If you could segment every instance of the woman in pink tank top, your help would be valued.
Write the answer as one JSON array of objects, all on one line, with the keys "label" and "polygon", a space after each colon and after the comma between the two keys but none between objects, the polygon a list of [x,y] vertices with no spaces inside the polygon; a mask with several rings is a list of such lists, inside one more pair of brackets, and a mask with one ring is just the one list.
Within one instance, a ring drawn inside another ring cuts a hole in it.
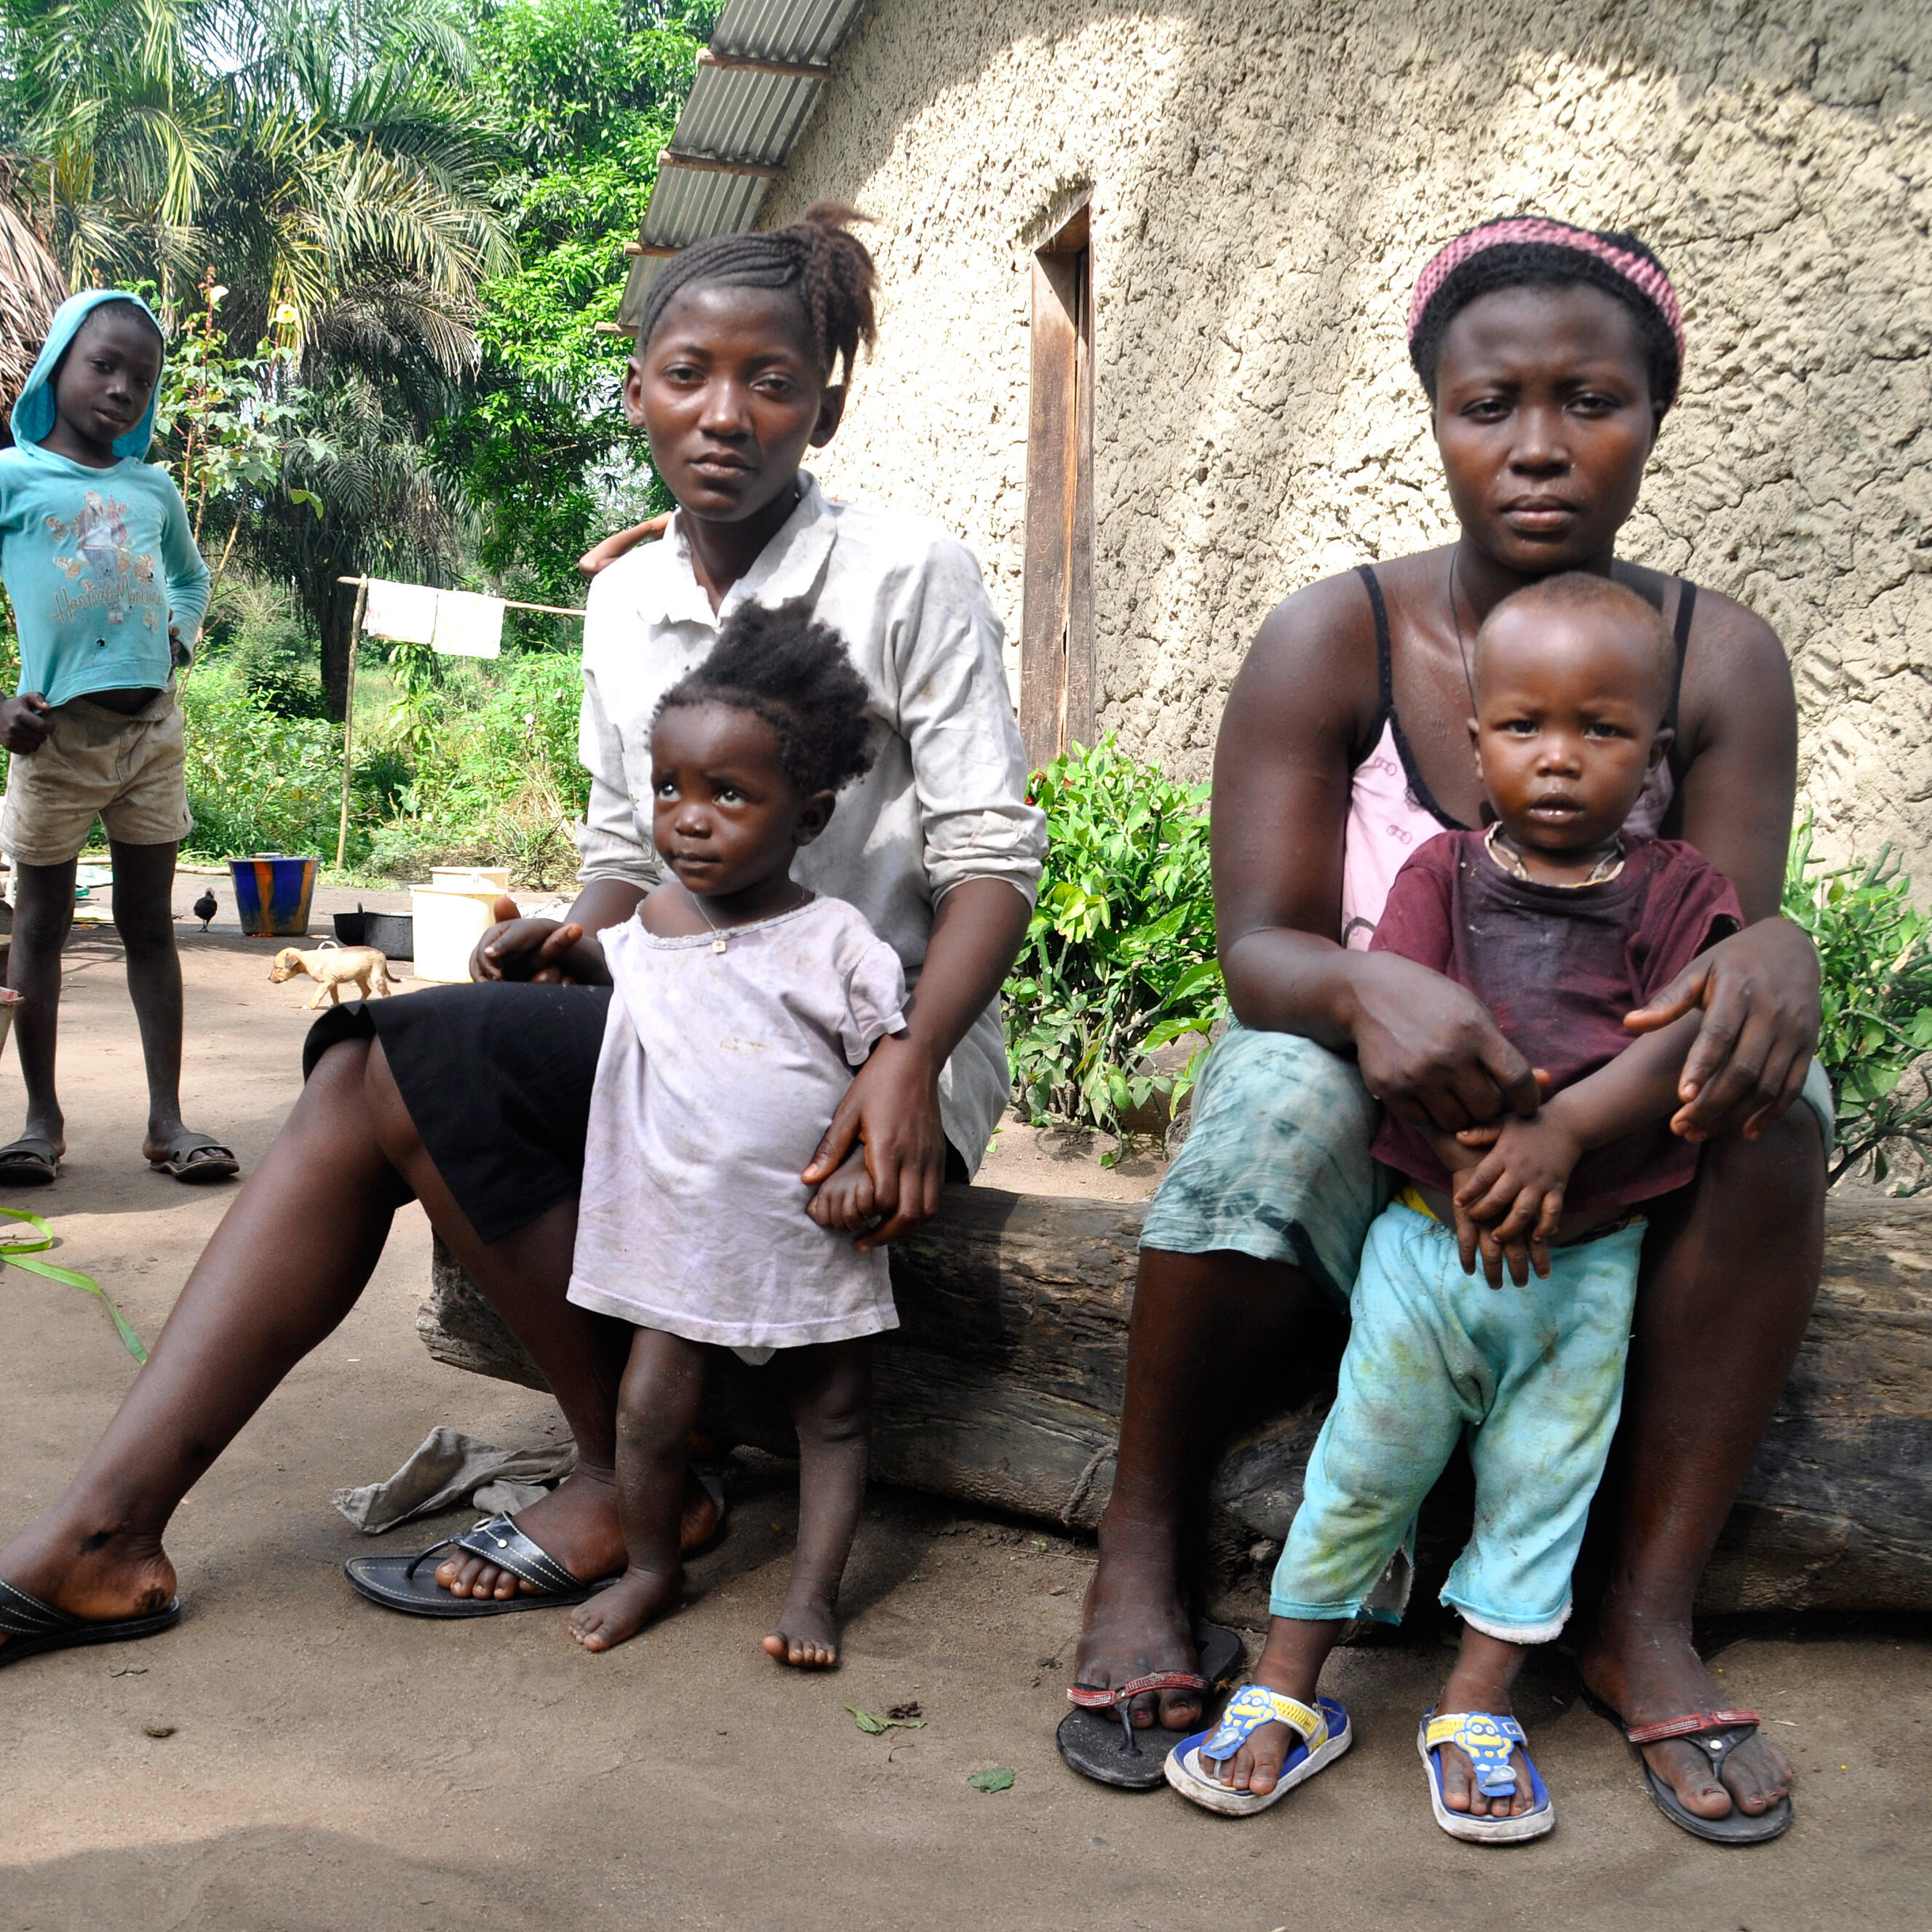
[{"label": "woman in pink tank top", "polygon": [[[1216,748],[1214,831],[1220,948],[1238,1025],[1209,1060],[1188,1141],[1150,1210],[1143,1240],[1118,1457],[1061,1749],[1077,1770],[1124,1785],[1203,1718],[1205,1697],[1180,1552],[1244,1372],[1280,1376],[1307,1311],[1348,1268],[1346,1218],[1373,1204],[1366,1130],[1375,1100],[1402,1120],[1447,1130],[1537,1107],[1534,1077],[1472,995],[1414,963],[1361,950],[1401,861],[1439,827],[1476,823],[1481,798],[1468,741],[1470,641],[1490,608],[1528,580],[1577,568],[1612,575],[1658,607],[1678,640],[1679,689],[1669,768],[1631,826],[1688,840],[1736,887],[1748,925],[1696,960],[1652,1006],[1654,1023],[1701,1004],[1706,1017],[1684,1076],[1691,1110],[1708,1136],[1696,1182],[1667,1198],[1651,1220],[1621,1438],[1623,1478],[1610,1587],[1582,1618],[1580,1663],[1588,1689],[1629,1725],[1659,1808],[1699,1836],[1754,1843],[1789,1823],[1791,1765],[1747,1712],[1730,1712],[1690,1642],[1694,1591],[1793,1360],[1819,1278],[1828,1095],[1797,1106],[1817,1039],[1819,967],[1806,935],[1778,915],[1796,778],[1796,708],[1784,652],[1772,628],[1740,604],[1620,558],[1616,547],[1678,386],[1684,345],[1676,297],[1657,259],[1636,238],[1529,218],[1488,223],[1454,240],[1427,266],[1414,292],[1409,339],[1460,530],[1454,544],[1328,578],[1290,596],[1268,617],[1231,692]],[[1080,1722],[1106,1709],[1166,1733],[1110,1762]],[[1474,1813],[1483,1797],[1444,1752],[1448,1802]],[[1450,1707],[1507,1710],[1507,1684],[1450,1688],[1502,1700]]]}]

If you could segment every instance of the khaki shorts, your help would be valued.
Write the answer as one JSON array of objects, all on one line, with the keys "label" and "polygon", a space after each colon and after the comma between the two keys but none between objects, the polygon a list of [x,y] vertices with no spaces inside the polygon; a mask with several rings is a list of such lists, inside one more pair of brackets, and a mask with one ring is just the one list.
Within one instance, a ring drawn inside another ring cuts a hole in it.
[{"label": "khaki shorts", "polygon": [[83,850],[97,816],[112,841],[134,846],[179,842],[194,826],[185,791],[183,721],[174,692],[169,688],[136,713],[124,716],[84,698],[69,700],[48,713],[52,731],[36,753],[11,756],[3,808],[0,807],[0,849],[16,862],[35,866],[64,865]]}]

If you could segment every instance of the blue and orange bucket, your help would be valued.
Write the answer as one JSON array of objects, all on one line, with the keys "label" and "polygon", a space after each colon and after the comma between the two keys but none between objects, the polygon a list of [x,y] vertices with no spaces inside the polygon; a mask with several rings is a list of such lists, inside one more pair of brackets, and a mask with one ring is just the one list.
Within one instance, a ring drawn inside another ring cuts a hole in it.
[{"label": "blue and orange bucket", "polygon": [[254,937],[297,938],[308,933],[313,896],[321,860],[320,855],[291,856],[270,853],[229,861],[238,914],[243,933]]}]

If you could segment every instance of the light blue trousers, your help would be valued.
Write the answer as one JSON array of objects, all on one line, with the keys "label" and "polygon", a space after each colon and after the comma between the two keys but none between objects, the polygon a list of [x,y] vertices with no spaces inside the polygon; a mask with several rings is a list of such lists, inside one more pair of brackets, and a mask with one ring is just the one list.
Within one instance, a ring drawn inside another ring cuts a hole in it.
[{"label": "light blue trousers", "polygon": [[1546,1642],[1559,1632],[1569,1612],[1572,1570],[1618,1420],[1644,1228],[1642,1221],[1552,1252],[1550,1277],[1492,1290],[1481,1273],[1465,1275],[1451,1229],[1399,1203],[1387,1208],[1370,1226],[1350,1303],[1352,1326],[1336,1400],[1310,1459],[1302,1502],[1274,1576],[1273,1614],[1300,1620],[1337,1621],[1359,1616],[1393,1558],[1412,1545],[1414,1514],[1467,1430],[1477,1491],[1473,1534],[1449,1575],[1442,1598],[1476,1629],[1508,1642]]}]

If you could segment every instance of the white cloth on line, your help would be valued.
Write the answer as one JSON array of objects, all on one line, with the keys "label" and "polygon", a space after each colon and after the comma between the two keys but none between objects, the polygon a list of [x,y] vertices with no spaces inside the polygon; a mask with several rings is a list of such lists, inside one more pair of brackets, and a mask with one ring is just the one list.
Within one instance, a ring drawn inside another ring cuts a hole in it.
[{"label": "white cloth on line", "polygon": [[385,1481],[340,1490],[331,1498],[337,1508],[358,1531],[375,1535],[413,1517],[434,1513],[468,1496],[480,1510],[513,1512],[527,1505],[576,1466],[576,1444],[569,1438],[521,1449],[502,1449],[446,1426],[434,1429],[398,1472]]},{"label": "white cloth on line", "polygon": [[636,916],[598,936],[614,986],[591,1100],[569,1300],[632,1324],[732,1348],[788,1348],[845,1340],[897,1327],[885,1250],[860,1253],[850,1233],[819,1226],[806,1212],[812,1190],[799,1179],[853,1076],[880,1037],[902,1027],[905,980],[898,957],[844,901],[824,896],[767,920],[675,939],[650,934]]},{"label": "white cloth on line", "polygon": [[432,647],[439,654],[495,659],[500,656],[505,604],[502,599],[476,593],[452,590],[439,591]]},{"label": "white cloth on line", "polygon": [[433,587],[371,578],[368,580],[362,628],[365,634],[396,641],[427,644],[431,642],[437,626],[439,592]]}]

